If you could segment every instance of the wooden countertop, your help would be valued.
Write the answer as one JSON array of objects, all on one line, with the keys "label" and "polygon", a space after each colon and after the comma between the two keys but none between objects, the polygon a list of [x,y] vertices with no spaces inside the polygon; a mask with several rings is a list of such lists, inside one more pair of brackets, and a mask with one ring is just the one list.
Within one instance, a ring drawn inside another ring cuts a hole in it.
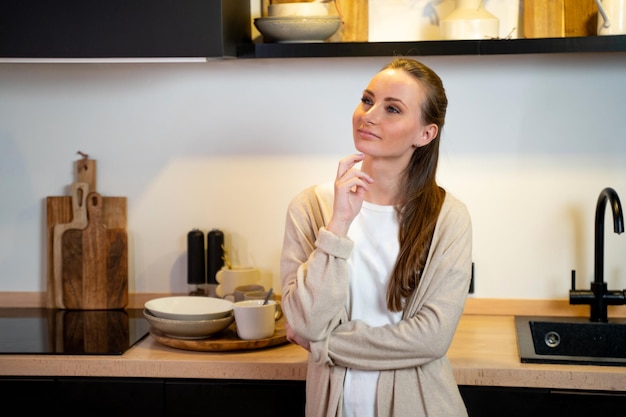
[{"label": "wooden countertop", "polygon": [[[457,382],[461,385],[527,387],[620,391],[626,392],[626,367],[610,366],[535,364],[520,363],[514,321],[514,315],[561,315],[572,312],[561,301],[541,302],[545,308],[538,310],[532,301],[508,302],[501,300],[490,302],[469,300],[465,313],[461,320],[448,354]],[[149,335],[121,356],[45,355],[0,355],[0,376],[56,376],[227,379],[286,380],[305,380],[307,352],[296,345],[287,344],[266,349],[228,352],[202,352],[179,350],[160,344]],[[506,305],[510,314],[503,314],[499,305]],[[616,310],[621,317],[624,310]],[[519,309],[515,305],[527,307]]]}]

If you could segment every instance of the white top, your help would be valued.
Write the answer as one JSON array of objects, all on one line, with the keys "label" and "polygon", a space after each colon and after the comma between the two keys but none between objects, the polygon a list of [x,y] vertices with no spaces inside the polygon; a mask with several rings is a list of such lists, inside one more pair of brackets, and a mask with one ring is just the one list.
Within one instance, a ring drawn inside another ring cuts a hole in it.
[{"label": "white top", "polygon": [[[364,202],[361,210],[350,226],[348,237],[356,244],[348,262],[350,269],[350,294],[347,307],[350,320],[360,320],[371,326],[381,326],[401,321],[402,312],[390,312],[386,306],[386,294],[391,272],[399,251],[397,217],[393,206],[382,206]],[[344,392],[343,417],[375,417],[375,399],[379,372],[348,369],[344,382]]]}]

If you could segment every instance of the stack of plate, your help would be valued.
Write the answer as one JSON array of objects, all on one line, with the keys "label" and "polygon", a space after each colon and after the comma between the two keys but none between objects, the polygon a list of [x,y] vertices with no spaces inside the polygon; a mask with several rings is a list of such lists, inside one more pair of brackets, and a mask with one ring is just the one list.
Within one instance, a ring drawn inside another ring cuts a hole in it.
[{"label": "stack of plate", "polygon": [[316,42],[323,42],[334,34],[339,28],[341,24],[341,19],[337,16],[327,16],[284,16],[266,17],[254,18],[254,25],[263,36],[265,42],[297,43]]},{"label": "stack of plate", "polygon": [[144,316],[152,327],[173,338],[190,339],[201,339],[217,333],[227,328],[234,321],[233,302],[217,298],[198,296],[175,296],[151,300],[145,303]]}]

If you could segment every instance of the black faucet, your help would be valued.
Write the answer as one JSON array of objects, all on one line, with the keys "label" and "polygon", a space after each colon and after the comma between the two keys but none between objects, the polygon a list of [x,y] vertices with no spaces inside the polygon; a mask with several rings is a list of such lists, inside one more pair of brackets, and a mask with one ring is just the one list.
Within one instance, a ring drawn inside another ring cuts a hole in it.
[{"label": "black faucet", "polygon": [[595,219],[594,280],[591,284],[591,291],[575,290],[575,272],[572,271],[570,298],[570,304],[590,304],[590,321],[595,322],[608,322],[607,305],[619,305],[626,304],[626,295],[624,291],[607,290],[607,284],[604,280],[604,223],[607,201],[610,201],[610,205],[613,217],[613,227],[615,233],[620,234],[624,231],[624,223],[621,204],[618,195],[614,189],[607,187],[601,191],[597,202]]}]

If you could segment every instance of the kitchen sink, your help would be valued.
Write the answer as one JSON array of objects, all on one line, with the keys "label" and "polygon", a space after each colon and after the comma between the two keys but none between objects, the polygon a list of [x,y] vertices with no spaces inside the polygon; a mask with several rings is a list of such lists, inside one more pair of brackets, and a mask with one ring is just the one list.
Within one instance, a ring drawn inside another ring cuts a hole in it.
[{"label": "kitchen sink", "polygon": [[521,362],[528,363],[576,364],[618,366],[626,366],[626,319],[611,319],[607,322],[591,322],[587,317],[552,317],[530,316],[515,316],[515,322],[518,346]]}]

